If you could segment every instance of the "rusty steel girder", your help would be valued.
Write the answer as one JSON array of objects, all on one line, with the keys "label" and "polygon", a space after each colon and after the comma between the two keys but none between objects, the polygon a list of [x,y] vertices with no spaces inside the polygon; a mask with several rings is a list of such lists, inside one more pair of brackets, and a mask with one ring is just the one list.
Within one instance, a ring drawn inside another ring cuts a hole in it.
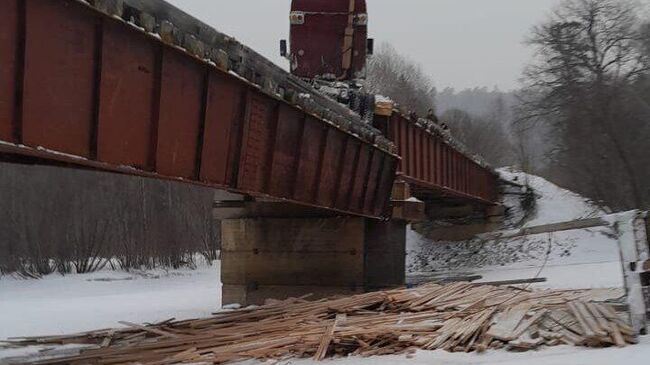
[{"label": "rusty steel girder", "polygon": [[416,122],[394,110],[391,116],[375,116],[375,125],[386,133],[390,140],[394,142],[401,160],[398,166],[398,178],[444,199],[455,198],[490,205],[495,204],[498,200],[497,186],[499,178],[492,168],[468,151],[447,132],[436,126],[421,120]]},{"label": "rusty steel girder", "polygon": [[[29,157],[44,163],[62,163],[130,174],[180,180],[256,196],[268,197],[372,218],[389,218],[388,202],[399,158],[369,129],[347,121],[355,118],[331,107],[338,115],[325,120],[325,114],[294,104],[276,92],[281,85],[270,88],[263,82],[256,83],[233,72],[233,66],[243,66],[227,58],[221,65],[214,62],[201,49],[205,46],[186,35],[183,47],[146,27],[148,18],[141,14],[136,25],[101,11],[91,5],[107,2],[97,0],[90,3],[74,0],[2,0],[0,4],[0,152],[5,156]],[[156,4],[154,16],[165,16],[171,9],[165,2],[129,0],[130,4]],[[295,81],[278,73],[269,80]],[[187,22],[187,15],[174,13],[178,21]],[[249,57],[249,64],[264,64],[258,58]],[[253,71],[252,79],[264,78]],[[154,28],[162,25],[154,19]]]}]

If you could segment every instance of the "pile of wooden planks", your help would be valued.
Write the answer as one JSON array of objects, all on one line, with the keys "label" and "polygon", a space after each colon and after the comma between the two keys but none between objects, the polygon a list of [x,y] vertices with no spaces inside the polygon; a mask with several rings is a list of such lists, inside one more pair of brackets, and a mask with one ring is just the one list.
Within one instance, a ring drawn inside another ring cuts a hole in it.
[{"label": "pile of wooden planks", "polygon": [[309,302],[304,297],[280,301],[270,301],[264,306],[217,313],[210,318],[180,321],[170,320],[145,326],[122,322],[128,328],[102,330],[66,336],[15,339],[10,344],[14,346],[69,344],[89,344],[94,346],[74,356],[40,362],[44,364],[128,364],[132,363],[157,365],[174,364],[217,364],[247,359],[285,359],[295,357],[311,357],[318,360],[326,358],[351,355],[366,356],[390,354],[408,354],[419,350],[443,349],[456,352],[484,351],[490,348],[506,348],[512,350],[525,350],[562,344],[593,347],[622,346],[635,343],[635,335],[625,319],[610,306],[591,300],[589,291],[537,291],[460,282],[446,285],[428,284],[416,288],[391,290]]}]

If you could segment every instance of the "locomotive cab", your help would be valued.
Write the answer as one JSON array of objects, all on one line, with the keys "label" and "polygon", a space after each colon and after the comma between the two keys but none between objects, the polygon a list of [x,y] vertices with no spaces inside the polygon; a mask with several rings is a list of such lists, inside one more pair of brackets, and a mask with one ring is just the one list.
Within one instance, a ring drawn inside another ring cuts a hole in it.
[{"label": "locomotive cab", "polygon": [[281,53],[291,61],[291,73],[302,78],[312,80],[316,79],[346,81],[361,78],[366,62],[367,55],[372,52],[372,40],[368,40],[368,33],[367,28],[368,18],[365,0],[293,0],[290,17],[290,52],[287,52],[286,40],[281,42]]}]

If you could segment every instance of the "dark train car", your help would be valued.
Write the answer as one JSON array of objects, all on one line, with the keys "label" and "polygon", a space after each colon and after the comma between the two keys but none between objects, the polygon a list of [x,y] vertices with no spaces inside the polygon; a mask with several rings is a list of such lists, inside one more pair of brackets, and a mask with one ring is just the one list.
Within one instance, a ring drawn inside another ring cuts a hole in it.
[{"label": "dark train car", "polygon": [[368,20],[366,4],[366,0],[292,0],[290,44],[291,42],[291,63],[292,73],[297,76],[310,79],[331,75],[340,80],[347,80],[356,78],[363,69],[366,61],[368,38],[367,24]]}]

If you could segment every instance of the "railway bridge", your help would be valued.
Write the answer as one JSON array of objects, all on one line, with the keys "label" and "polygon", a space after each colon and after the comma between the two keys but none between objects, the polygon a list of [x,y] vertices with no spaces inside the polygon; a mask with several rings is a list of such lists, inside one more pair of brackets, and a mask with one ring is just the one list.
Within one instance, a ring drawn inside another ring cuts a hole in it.
[{"label": "railway bridge", "polygon": [[385,110],[368,120],[328,98],[247,47],[164,2],[156,0],[4,0],[0,2],[0,159],[5,162],[54,165],[67,168],[90,169],[210,186],[220,192],[217,213],[222,220],[222,275],[224,302],[255,303],[267,298],[314,293],[322,295],[404,284],[405,224],[435,209],[462,204],[486,210],[497,204],[497,175],[439,128],[405,116],[396,110]]}]

